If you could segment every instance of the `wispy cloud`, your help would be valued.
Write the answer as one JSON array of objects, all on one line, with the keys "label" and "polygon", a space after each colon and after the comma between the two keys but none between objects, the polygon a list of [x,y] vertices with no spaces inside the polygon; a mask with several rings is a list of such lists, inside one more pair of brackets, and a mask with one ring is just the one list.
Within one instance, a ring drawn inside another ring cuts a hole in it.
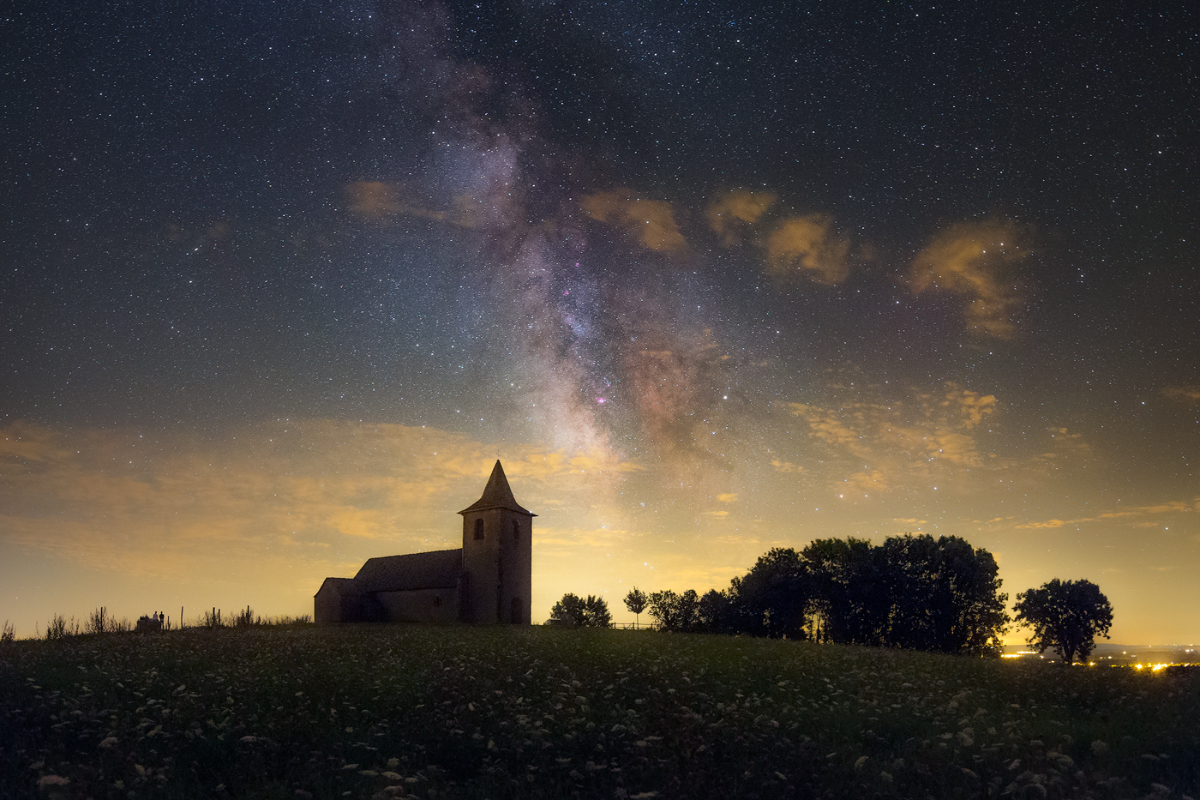
[{"label": "wispy cloud", "polygon": [[[1162,524],[1162,518],[1175,516],[1179,514],[1200,513],[1200,495],[1192,499],[1120,509],[1114,509],[1090,516],[1065,519],[1055,518],[1027,522],[1016,525],[1016,529],[1038,530],[1051,529],[1117,520],[1122,520],[1134,527],[1156,527]],[[1146,520],[1151,517],[1158,517],[1158,521]]]},{"label": "wispy cloud", "polygon": [[961,297],[967,303],[966,320],[969,331],[1004,339],[1014,336],[1021,309],[1027,300],[1026,289],[1017,273],[1017,268],[1029,253],[1019,240],[1022,234],[1015,223],[1004,221],[957,223],[941,233],[919,252],[912,263],[909,275],[910,287],[915,295],[938,289]]},{"label": "wispy cloud", "polygon": [[[978,437],[981,428],[996,412],[998,403],[994,395],[984,395],[950,384],[939,394],[915,392],[905,401],[885,401],[856,394],[853,402],[836,405],[789,403],[789,412],[804,421],[810,440],[822,444],[826,467],[821,470],[839,487],[865,495],[902,487],[916,487],[952,477],[960,481],[973,469],[997,469],[1012,466],[1012,462],[984,449]],[[771,463],[777,471],[799,471],[790,464],[776,460]],[[838,467],[830,474],[828,468],[840,463]]]},{"label": "wispy cloud", "polygon": [[845,280],[849,273],[848,257],[850,246],[849,239],[837,232],[831,216],[820,214],[785,218],[765,239],[767,274],[778,279],[785,280],[806,278],[823,285],[835,285]]},{"label": "wispy cloud", "polygon": [[585,196],[581,202],[581,207],[592,219],[622,229],[647,249],[658,252],[680,252],[686,248],[686,241],[679,229],[673,208],[669,202],[641,198],[633,189],[622,189],[599,192]]},{"label": "wispy cloud", "polygon": [[725,246],[731,246],[744,240],[753,226],[760,220],[777,199],[776,195],[770,192],[753,192],[745,190],[735,190],[718,195],[709,205],[706,210],[706,218],[712,231],[717,234]]},{"label": "wispy cloud", "polygon": [[[335,552],[404,552],[457,546],[456,511],[477,499],[495,459],[495,449],[462,436],[432,429],[305,420],[274,423],[213,441],[180,436],[150,441],[131,431],[67,430],[17,423],[0,431],[0,542],[128,574],[166,575],[226,569],[229,563],[282,558],[296,565],[323,570]],[[584,485],[592,492],[638,467],[612,453],[547,451],[525,446],[508,446],[504,468],[521,489],[522,501],[543,509],[552,497],[576,501]]]},{"label": "wispy cloud", "polygon": [[1190,385],[1172,385],[1165,387],[1162,391],[1164,396],[1171,400],[1181,403],[1192,408],[1200,408],[1200,386]]},{"label": "wispy cloud", "polygon": [[427,209],[404,201],[400,185],[378,180],[356,180],[348,183],[345,188],[350,211],[362,217],[379,222],[384,222],[401,215],[420,217],[435,220],[445,220],[448,216],[445,212]]}]

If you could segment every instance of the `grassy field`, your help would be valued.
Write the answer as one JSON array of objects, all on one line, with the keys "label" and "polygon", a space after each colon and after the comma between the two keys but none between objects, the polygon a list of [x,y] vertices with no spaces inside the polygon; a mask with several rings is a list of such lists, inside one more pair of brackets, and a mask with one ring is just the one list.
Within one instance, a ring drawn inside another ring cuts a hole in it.
[{"label": "grassy field", "polygon": [[1200,675],[1184,670],[1076,669],[793,642],[605,630],[431,628],[411,626],[323,628],[192,630],[155,635],[111,634],[9,643],[0,648],[0,797],[550,798],[1003,797],[1177,797],[1200,792]]}]

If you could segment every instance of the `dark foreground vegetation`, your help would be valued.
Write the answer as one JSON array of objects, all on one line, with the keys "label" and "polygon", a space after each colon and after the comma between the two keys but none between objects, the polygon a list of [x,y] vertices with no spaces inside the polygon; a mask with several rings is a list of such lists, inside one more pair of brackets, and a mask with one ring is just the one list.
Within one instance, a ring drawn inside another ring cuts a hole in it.
[{"label": "dark foreground vegetation", "polygon": [[1195,795],[1200,773],[1200,676],[1186,670],[1146,672],[1022,663],[768,639],[554,628],[446,628],[362,625],[333,628],[187,630],[147,635],[122,633],[6,643],[0,650],[0,792],[4,797],[543,798],[1081,797],[1114,798]]}]

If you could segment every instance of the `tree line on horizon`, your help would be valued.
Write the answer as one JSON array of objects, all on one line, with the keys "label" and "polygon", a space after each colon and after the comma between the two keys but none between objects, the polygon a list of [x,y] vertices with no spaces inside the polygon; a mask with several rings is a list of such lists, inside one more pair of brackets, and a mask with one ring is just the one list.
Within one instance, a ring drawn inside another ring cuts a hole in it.
[{"label": "tree line on horizon", "polygon": [[[624,598],[626,608],[635,615],[648,612],[658,630],[733,634],[918,650],[961,655],[999,656],[1003,637],[1012,621],[994,557],[985,549],[975,548],[958,536],[903,535],[890,537],[878,546],[865,539],[819,539],[800,550],[773,547],[725,590],[646,593],[635,587]],[[1029,643],[1040,650],[1053,647],[1066,662],[1088,659],[1095,634],[1106,635],[1113,615],[1107,600],[1090,581],[1056,581],[1017,595],[1016,621],[1034,630]],[[551,622],[562,625],[607,627],[612,621],[603,598],[567,595],[552,609]]]}]

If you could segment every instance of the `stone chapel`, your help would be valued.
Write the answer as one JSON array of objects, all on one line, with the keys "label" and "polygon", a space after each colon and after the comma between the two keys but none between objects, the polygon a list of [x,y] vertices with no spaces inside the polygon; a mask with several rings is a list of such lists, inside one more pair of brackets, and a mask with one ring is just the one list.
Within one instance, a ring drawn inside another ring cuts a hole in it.
[{"label": "stone chapel", "polygon": [[373,622],[404,622],[530,625],[532,517],[536,516],[517,503],[498,459],[480,499],[460,512],[463,518],[462,549],[370,558],[353,578],[326,578],[314,598],[314,618],[317,623]]}]

